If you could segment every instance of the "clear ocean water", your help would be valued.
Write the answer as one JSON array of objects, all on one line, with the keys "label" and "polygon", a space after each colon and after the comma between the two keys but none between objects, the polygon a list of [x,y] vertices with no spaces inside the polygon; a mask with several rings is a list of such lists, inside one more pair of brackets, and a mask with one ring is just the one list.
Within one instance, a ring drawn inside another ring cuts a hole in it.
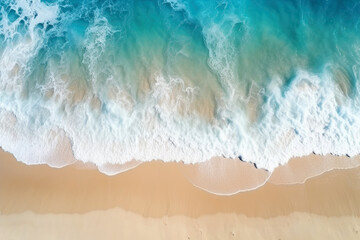
[{"label": "clear ocean water", "polygon": [[284,164],[292,157],[313,153],[356,156],[360,151],[360,0],[320,0],[116,0],[1,0],[0,8],[0,146],[27,164],[49,163],[50,156],[59,158],[51,164],[58,166],[67,165],[61,159],[64,151],[70,151],[76,159],[98,165],[126,163],[132,160],[147,161],[157,159],[190,163],[203,162],[214,156],[237,157],[271,171],[280,164]]}]

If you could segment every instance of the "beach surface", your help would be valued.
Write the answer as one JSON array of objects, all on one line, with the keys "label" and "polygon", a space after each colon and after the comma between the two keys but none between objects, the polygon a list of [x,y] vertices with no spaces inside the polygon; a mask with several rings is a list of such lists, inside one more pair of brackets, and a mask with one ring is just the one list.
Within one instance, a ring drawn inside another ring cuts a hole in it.
[{"label": "beach surface", "polygon": [[113,176],[107,176],[94,169],[87,169],[71,166],[59,169],[51,168],[45,165],[28,166],[17,161],[11,154],[1,151],[0,158],[0,239],[156,239],[337,239],[360,239],[360,167],[344,170],[333,170],[308,180],[302,184],[274,184],[269,181],[264,186],[252,191],[243,192],[230,196],[223,196],[212,194],[193,186],[183,174],[183,166],[179,163],[165,163],[161,161],[146,163],[126,172]]}]

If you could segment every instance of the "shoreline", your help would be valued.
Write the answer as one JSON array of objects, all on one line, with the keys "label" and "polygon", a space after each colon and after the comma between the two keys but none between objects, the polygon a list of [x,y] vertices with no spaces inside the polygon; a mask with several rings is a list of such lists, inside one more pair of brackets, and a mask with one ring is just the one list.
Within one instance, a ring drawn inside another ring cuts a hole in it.
[{"label": "shoreline", "polygon": [[[257,167],[255,163],[243,161],[241,157],[233,159],[221,157],[213,157],[205,162],[193,163],[189,164],[182,162],[167,162],[160,160],[145,161],[133,160],[123,164],[105,164],[97,166],[92,163],[85,163],[75,158],[72,153],[65,151],[65,156],[59,157],[63,160],[68,159],[66,166],[62,164],[58,165],[50,163],[27,164],[16,159],[14,155],[0,147],[0,156],[8,154],[18,162],[28,166],[44,165],[55,169],[69,167],[86,170],[95,170],[107,176],[115,176],[136,168],[142,164],[148,164],[154,162],[160,162],[164,164],[173,164],[177,165],[184,176],[192,185],[209,193],[224,196],[229,196],[244,192],[253,191],[263,186],[268,182],[275,184],[300,184],[304,183],[309,179],[319,176],[327,172],[335,170],[352,169],[360,166],[360,154],[353,157],[347,155],[341,156],[332,154],[322,155],[313,153],[305,156],[291,158],[286,164],[279,165],[272,171]],[[49,157],[56,162],[56,158],[63,153],[60,152],[70,146],[65,144],[65,148],[60,148]],[[214,177],[222,179],[219,185],[218,180],[214,181]],[[237,182],[236,186],[231,186],[233,182]]]},{"label": "shoreline", "polygon": [[146,238],[163,239],[235,239],[239,238],[250,239],[304,239],[338,239],[339,235],[346,239],[358,239],[360,230],[360,167],[346,170],[334,170],[308,180],[304,183],[287,185],[268,182],[257,190],[239,193],[231,196],[223,196],[211,194],[192,185],[183,174],[179,164],[156,161],[142,164],[126,172],[113,176],[107,176],[94,169],[81,169],[71,166],[60,168],[52,168],[46,165],[26,165],[17,161],[11,154],[0,151],[0,238],[9,239],[19,239],[28,238],[30,233],[30,239],[48,239],[49,235],[56,239],[97,239],[101,237],[112,240],[115,236],[122,239],[142,239]]},{"label": "shoreline", "polygon": [[[52,168],[46,165],[34,165],[28,166],[15,160],[10,154],[2,152],[0,165],[0,200],[1,212],[5,214],[23,212],[27,210],[42,213],[52,212],[57,213],[72,212],[72,209],[77,209],[77,214],[97,210],[104,210],[119,206],[137,213],[143,213],[143,209],[149,207],[150,202],[155,202],[158,209],[151,207],[146,215],[150,217],[159,217],[165,215],[188,215],[195,217],[205,214],[212,214],[219,212],[247,213],[247,216],[261,216],[258,212],[273,208],[279,208],[292,202],[298,202],[298,198],[308,191],[312,192],[307,201],[313,201],[314,206],[314,214],[334,216],[357,214],[360,216],[360,206],[353,208],[333,209],[330,202],[326,211],[321,211],[324,207],[322,199],[325,203],[327,197],[336,198],[339,194],[347,191],[352,193],[351,198],[360,202],[360,192],[354,191],[359,187],[345,183],[351,178],[357,179],[360,167],[346,170],[333,170],[311,179],[302,184],[274,184],[269,181],[264,186],[253,191],[242,192],[231,196],[224,196],[212,194],[193,186],[183,175],[179,169],[178,163],[165,163],[161,161],[155,161],[148,163],[144,163],[135,168],[123,173],[113,176],[104,175],[97,170],[89,169],[79,169],[69,166],[62,168]],[[189,213],[182,204],[189,201],[188,196],[195,199],[192,204],[196,210]],[[302,203],[286,213],[297,211],[306,211],[308,204]],[[248,210],[247,202],[251,202],[256,207],[257,211]],[[278,215],[274,212],[267,217],[273,217]],[[48,202],[43,207],[44,197]],[[213,209],[211,205],[217,205],[218,209]],[[77,205],[70,199],[77,199]],[[142,202],[142,199],[148,199],[148,203]],[[166,207],[170,201],[174,205]],[[29,199],[29,202],[24,202],[23,199]],[[280,194],[284,199],[279,199]],[[104,199],[98,197],[104,195]]]}]

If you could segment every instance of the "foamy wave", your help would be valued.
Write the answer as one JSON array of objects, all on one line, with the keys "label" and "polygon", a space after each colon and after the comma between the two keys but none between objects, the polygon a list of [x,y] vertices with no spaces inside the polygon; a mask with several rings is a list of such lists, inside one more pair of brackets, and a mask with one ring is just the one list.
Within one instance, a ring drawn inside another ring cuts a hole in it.
[{"label": "foamy wave", "polygon": [[[50,153],[65,141],[60,139],[70,139],[75,158],[85,162],[92,162],[99,166],[106,164],[122,164],[135,159],[142,161],[161,159],[165,161],[183,161],[187,163],[204,162],[213,156],[220,155],[235,158],[241,155],[244,160],[255,163],[258,167],[272,170],[280,164],[286,163],[291,157],[307,155],[314,151],[319,154],[356,155],[360,148],[354,137],[360,128],[356,115],[348,102],[339,106],[337,98],[341,97],[340,92],[336,92],[336,86],[328,83],[324,86],[320,85],[323,80],[319,77],[305,72],[300,72],[285,92],[281,92],[281,88],[275,81],[264,109],[262,119],[253,125],[245,128],[246,119],[241,119],[238,112],[229,105],[224,110],[232,122],[225,123],[224,119],[215,119],[214,123],[209,123],[193,115],[183,116],[179,113],[181,104],[191,104],[194,92],[191,88],[185,87],[180,79],[174,79],[167,82],[161,76],[155,83],[144,107],[130,114],[120,115],[124,110],[110,107],[107,111],[120,116],[111,118],[96,113],[85,103],[79,104],[72,114],[58,114],[51,109],[52,105],[43,101],[43,108],[34,103],[31,110],[37,114],[26,115],[30,101],[23,102],[19,99],[15,101],[18,105],[8,105],[2,101],[1,124],[3,131],[1,145],[22,161],[30,164],[47,162],[47,154],[43,153],[47,148]],[[30,146],[31,150],[19,146]],[[329,77],[325,73],[323,78]]]},{"label": "foamy wave", "polygon": [[50,128],[45,126],[33,128],[29,128],[25,121],[20,118],[16,118],[12,112],[0,108],[0,132],[1,130],[0,143],[1,147],[5,150],[12,153],[19,160],[27,164],[47,164],[53,167],[63,167],[73,163],[77,160],[73,156],[70,142],[64,131],[54,127]]}]

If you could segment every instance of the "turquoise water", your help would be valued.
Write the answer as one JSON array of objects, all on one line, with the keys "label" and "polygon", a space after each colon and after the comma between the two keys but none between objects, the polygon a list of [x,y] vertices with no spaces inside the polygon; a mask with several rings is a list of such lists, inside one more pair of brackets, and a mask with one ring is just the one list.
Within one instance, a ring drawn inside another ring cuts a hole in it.
[{"label": "turquoise water", "polygon": [[0,3],[0,131],[0,146],[13,153],[22,161],[30,164],[47,162],[49,154],[67,139],[75,158],[98,165],[124,163],[133,159],[144,161],[159,159],[166,161],[202,162],[214,156],[239,157],[269,171],[295,157],[313,153],[324,154],[354,155],[360,152],[360,104],[359,91],[360,59],[360,1],[329,0],[325,1],[296,0],[276,1],[265,0],[209,1],[153,0],[142,1],[32,0],[5,0]]}]

